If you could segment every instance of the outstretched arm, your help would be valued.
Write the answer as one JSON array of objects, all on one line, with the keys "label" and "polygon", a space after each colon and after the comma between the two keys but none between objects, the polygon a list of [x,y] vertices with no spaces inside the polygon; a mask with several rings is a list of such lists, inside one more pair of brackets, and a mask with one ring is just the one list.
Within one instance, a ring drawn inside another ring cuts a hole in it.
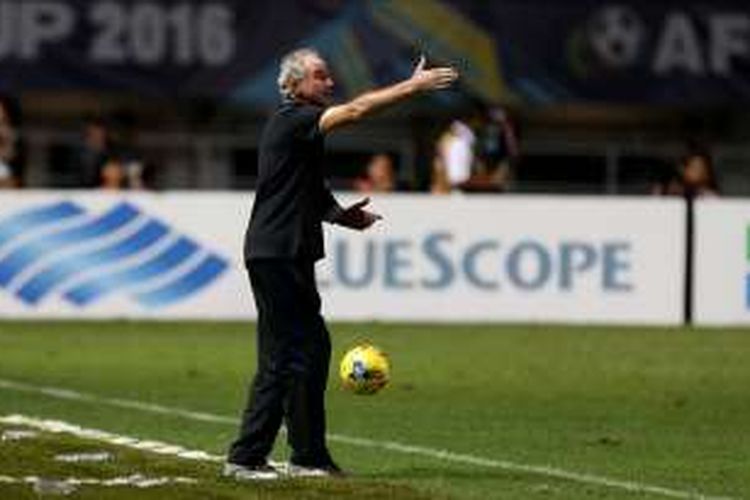
[{"label": "outstretched arm", "polygon": [[411,77],[393,85],[365,93],[346,103],[327,108],[320,117],[319,128],[323,133],[327,133],[339,127],[356,122],[376,111],[390,105],[406,99],[418,93],[445,88],[451,85],[458,77],[457,71],[449,67],[438,67],[430,69],[425,69],[425,59],[422,55]]}]

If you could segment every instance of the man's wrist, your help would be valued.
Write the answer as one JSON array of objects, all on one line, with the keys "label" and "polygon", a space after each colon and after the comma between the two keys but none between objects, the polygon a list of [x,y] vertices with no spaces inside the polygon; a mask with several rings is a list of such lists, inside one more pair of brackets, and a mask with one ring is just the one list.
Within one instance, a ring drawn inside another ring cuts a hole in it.
[{"label": "man's wrist", "polygon": [[338,224],[345,211],[340,205],[334,204],[324,215],[323,219],[327,222],[334,224]]},{"label": "man's wrist", "polygon": [[403,82],[406,88],[406,93],[409,95],[413,95],[422,92],[422,88],[419,81],[413,77]]}]

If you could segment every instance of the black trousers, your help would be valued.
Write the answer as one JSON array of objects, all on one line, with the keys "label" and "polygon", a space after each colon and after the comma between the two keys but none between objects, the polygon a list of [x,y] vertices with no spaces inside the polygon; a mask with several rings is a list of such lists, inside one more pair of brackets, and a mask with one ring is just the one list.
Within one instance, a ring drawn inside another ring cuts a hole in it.
[{"label": "black trousers", "polygon": [[320,300],[315,279],[313,261],[302,259],[254,259],[249,262],[248,271],[258,314],[257,339],[257,372],[251,386],[247,406],[243,414],[239,437],[231,445],[228,462],[247,465],[263,464],[271,450],[283,420],[286,425],[288,442],[292,449],[291,462],[298,465],[325,466],[333,464],[325,443],[326,425],[324,399],[331,353],[330,336],[320,312]]}]

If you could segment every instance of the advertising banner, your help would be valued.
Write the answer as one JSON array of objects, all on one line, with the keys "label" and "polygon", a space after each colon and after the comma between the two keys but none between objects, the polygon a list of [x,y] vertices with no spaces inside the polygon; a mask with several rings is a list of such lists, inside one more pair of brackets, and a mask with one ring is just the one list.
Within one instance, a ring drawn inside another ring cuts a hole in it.
[{"label": "advertising banner", "polygon": [[203,318],[210,319],[247,317],[252,315],[252,299],[245,281],[241,259],[242,232],[249,214],[252,198],[211,194],[145,194],[126,197],[89,192],[25,192],[0,196],[0,310],[5,317],[46,318]]},{"label": "advertising banner", "polygon": [[694,291],[693,298],[694,320],[697,325],[750,325],[750,202],[739,200],[707,200],[698,200],[695,207],[694,260]]},{"label": "advertising banner", "polygon": [[[376,196],[372,203],[385,219],[370,231],[361,233],[334,226],[327,228],[327,258],[319,263],[318,275],[326,316],[334,320],[581,322],[640,324],[679,324],[682,318],[684,206],[676,200],[530,197],[513,196],[433,197],[426,195]],[[204,193],[130,194],[126,196],[87,192],[28,192],[0,195],[0,315],[7,318],[170,318],[223,319],[253,318],[255,313],[241,255],[244,232],[252,204],[252,194]],[[350,196],[340,196],[342,203],[354,201]]]},{"label": "advertising banner", "polygon": [[[126,92],[155,97],[229,97],[251,79],[257,78],[267,64],[277,65],[280,56],[307,36],[342,13],[342,9],[321,7],[302,1],[268,2],[249,2],[241,0],[188,0],[184,1],[122,0],[0,0],[0,88],[8,92],[31,90],[89,89]],[[277,97],[272,79],[266,91],[269,98]]]},{"label": "advertising banner", "polygon": [[677,324],[682,321],[682,292],[684,284],[684,206],[675,200],[538,197],[453,197],[445,198],[400,196],[376,201],[385,221],[371,233],[355,234],[334,228],[329,230],[328,247],[329,259],[321,264],[321,286],[326,298],[325,307],[332,317],[345,319],[368,318],[395,320],[462,321],[579,322]]},{"label": "advertising banner", "polygon": [[[338,98],[349,97],[376,85],[383,85],[408,76],[419,53],[426,53],[429,62],[454,64],[462,72],[462,91],[494,103],[638,102],[683,105],[724,104],[750,100],[750,7],[740,0],[695,0],[687,2],[649,2],[644,0],[543,2],[537,1],[472,2],[457,0],[376,0],[351,2],[312,0],[289,0],[281,2],[249,2],[242,0],[0,0],[0,90],[12,93],[30,90],[89,89],[121,91],[160,97],[201,96],[233,100],[261,108],[277,103],[275,81],[281,56],[300,46],[313,46],[326,57],[337,80]],[[448,102],[457,96],[447,91],[434,97]]]}]

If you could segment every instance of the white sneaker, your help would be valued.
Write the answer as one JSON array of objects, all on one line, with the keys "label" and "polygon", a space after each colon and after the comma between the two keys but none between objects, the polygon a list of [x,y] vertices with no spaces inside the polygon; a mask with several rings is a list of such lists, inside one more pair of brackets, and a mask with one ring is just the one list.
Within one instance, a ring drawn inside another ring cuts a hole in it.
[{"label": "white sneaker", "polygon": [[347,476],[344,472],[335,465],[326,467],[305,466],[288,463],[286,466],[285,472],[289,477],[304,478],[315,478],[338,477]]},{"label": "white sneaker", "polygon": [[247,466],[228,462],[224,464],[223,472],[223,476],[241,481],[263,481],[280,479],[281,475],[277,469],[268,463],[254,466]]}]

